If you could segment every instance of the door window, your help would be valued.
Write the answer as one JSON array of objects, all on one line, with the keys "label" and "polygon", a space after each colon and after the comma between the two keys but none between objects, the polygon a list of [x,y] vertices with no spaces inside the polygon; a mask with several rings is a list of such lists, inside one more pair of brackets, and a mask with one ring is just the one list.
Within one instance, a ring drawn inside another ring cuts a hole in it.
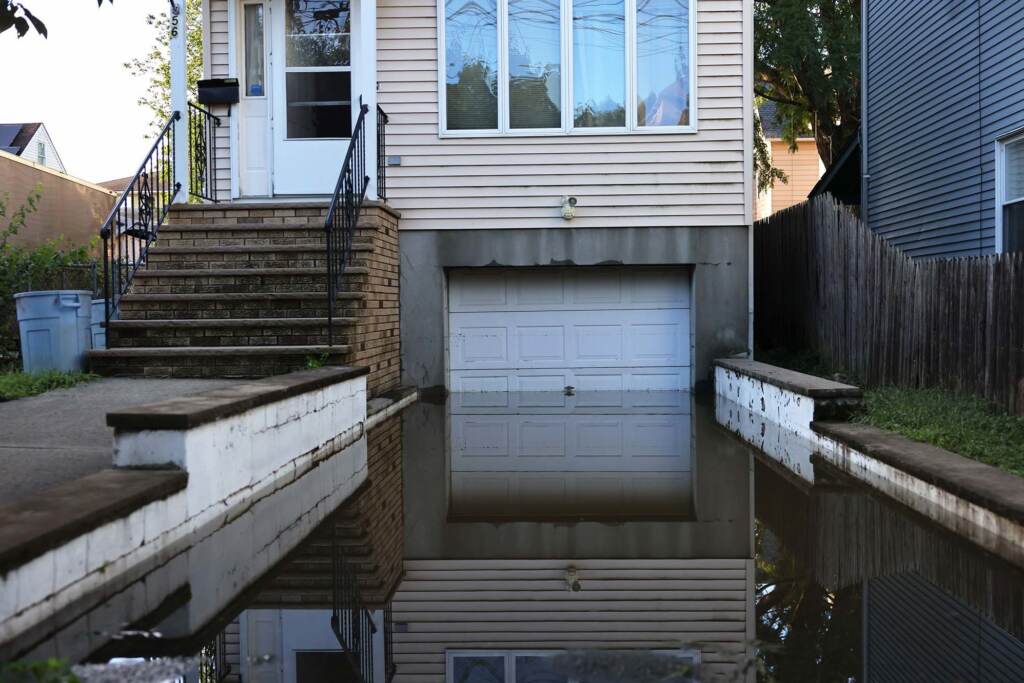
[{"label": "door window", "polygon": [[261,97],[265,95],[265,59],[264,8],[262,4],[249,4],[244,6],[244,41],[245,79],[245,95],[252,97]]},{"label": "door window", "polygon": [[351,72],[350,43],[351,39],[350,4],[348,0],[287,0],[285,21],[286,29],[285,85],[287,110],[287,139],[345,138],[351,136]]}]

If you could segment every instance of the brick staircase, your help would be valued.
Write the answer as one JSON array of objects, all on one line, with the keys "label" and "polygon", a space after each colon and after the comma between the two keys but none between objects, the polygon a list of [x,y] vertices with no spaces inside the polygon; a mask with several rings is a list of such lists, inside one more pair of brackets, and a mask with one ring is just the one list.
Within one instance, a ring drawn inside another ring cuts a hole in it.
[{"label": "brick staircase", "polygon": [[[107,331],[108,349],[89,352],[92,371],[105,375],[169,377],[261,377],[306,368],[310,363],[371,365],[371,371],[391,369],[397,381],[397,216],[384,207],[371,203],[363,210],[355,240],[353,260],[337,298],[335,346],[327,346],[326,271],[324,225],[327,204],[240,204],[173,206],[168,221],[120,305],[120,319],[111,322]],[[380,386],[392,383],[389,375]]]}]

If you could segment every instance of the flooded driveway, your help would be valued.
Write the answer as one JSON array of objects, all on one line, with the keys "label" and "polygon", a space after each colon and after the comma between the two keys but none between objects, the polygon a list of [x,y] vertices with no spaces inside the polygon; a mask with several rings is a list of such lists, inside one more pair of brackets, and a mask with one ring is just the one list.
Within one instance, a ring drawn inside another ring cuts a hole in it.
[{"label": "flooded driveway", "polygon": [[[22,653],[101,662],[116,658],[201,656],[199,679],[275,683],[364,680],[451,683],[597,683],[619,681],[1016,681],[1024,667],[1024,583],[1021,572],[877,496],[815,459],[799,474],[748,447],[715,423],[713,407],[685,392],[456,394],[443,403],[421,402],[384,421],[352,448],[366,448],[369,481],[312,530],[304,521],[313,507],[334,504],[313,470],[227,525],[179,550],[161,567],[96,597],[76,618],[58,619]],[[159,611],[135,615],[132,596],[140,591],[163,596]]]}]

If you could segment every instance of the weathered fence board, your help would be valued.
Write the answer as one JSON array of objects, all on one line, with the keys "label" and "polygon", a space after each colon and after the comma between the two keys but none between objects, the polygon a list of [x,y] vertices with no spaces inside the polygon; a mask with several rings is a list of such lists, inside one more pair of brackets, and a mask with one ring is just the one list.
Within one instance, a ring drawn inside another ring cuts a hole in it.
[{"label": "weathered fence board", "polygon": [[1012,413],[1024,415],[1024,252],[943,260],[912,260],[869,230],[858,217],[828,197],[819,197],[775,214],[755,224],[755,335],[760,348],[811,349],[868,384],[937,387],[985,397]]}]

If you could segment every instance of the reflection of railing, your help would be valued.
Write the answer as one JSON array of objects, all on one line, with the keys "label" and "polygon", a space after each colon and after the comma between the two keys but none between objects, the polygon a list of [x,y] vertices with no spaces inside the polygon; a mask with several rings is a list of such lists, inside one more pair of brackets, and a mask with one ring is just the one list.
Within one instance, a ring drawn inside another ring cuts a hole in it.
[{"label": "reflection of railing", "polygon": [[397,668],[394,662],[393,641],[393,618],[391,602],[388,602],[384,609],[384,637],[385,659],[385,683],[391,683],[396,672]]},{"label": "reflection of railing", "polygon": [[140,167],[118,199],[101,228],[104,269],[104,296],[106,300],[106,322],[116,312],[122,296],[127,290],[136,271],[142,265],[171,204],[182,186],[175,179],[175,122],[180,119],[182,113],[175,111],[162,128]]},{"label": "reflection of railing", "polygon": [[[336,526],[332,538],[332,605],[331,626],[347,660],[351,676],[361,683],[373,683],[373,636],[376,630],[371,614],[362,604],[356,573],[346,560],[338,536],[338,531]],[[341,680],[348,680],[347,676],[341,676]]]},{"label": "reflection of railing", "polygon": [[216,202],[217,198],[216,132],[221,123],[221,119],[202,107],[190,102],[188,106],[189,156],[189,192],[191,196]]}]

